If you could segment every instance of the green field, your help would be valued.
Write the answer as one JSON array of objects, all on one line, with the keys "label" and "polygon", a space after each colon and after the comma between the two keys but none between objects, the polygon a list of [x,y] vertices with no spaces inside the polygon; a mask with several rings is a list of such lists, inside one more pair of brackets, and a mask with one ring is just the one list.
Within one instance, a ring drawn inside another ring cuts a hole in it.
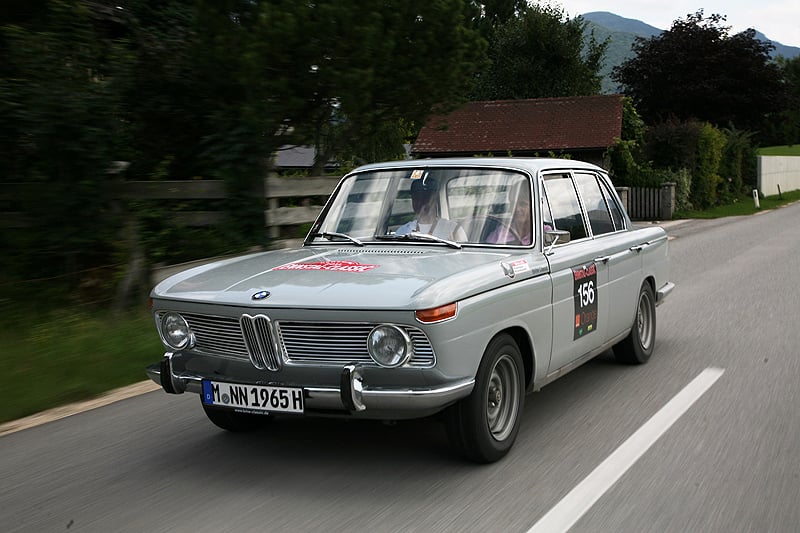
[{"label": "green field", "polygon": [[757,155],[770,156],[800,156],[800,145],[792,145],[788,146],[777,146],[761,148],[757,150]]}]

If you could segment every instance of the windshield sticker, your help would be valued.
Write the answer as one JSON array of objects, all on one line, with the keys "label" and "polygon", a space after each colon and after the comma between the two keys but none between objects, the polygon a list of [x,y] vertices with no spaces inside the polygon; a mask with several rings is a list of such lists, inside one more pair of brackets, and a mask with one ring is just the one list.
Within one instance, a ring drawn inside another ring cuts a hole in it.
[{"label": "windshield sticker", "polygon": [[416,169],[412,172],[411,177],[411,179],[419,179],[423,177],[424,170],[422,169]]},{"label": "windshield sticker", "polygon": [[271,270],[292,270],[315,271],[323,271],[352,272],[359,273],[368,271],[379,266],[375,264],[364,264],[354,261],[321,261],[323,262],[295,263],[289,263],[274,268]]},{"label": "windshield sticker", "polygon": [[598,314],[597,281],[597,271],[596,264],[592,262],[582,266],[573,268],[574,290],[574,308],[575,316],[573,340],[576,340],[596,330]]}]

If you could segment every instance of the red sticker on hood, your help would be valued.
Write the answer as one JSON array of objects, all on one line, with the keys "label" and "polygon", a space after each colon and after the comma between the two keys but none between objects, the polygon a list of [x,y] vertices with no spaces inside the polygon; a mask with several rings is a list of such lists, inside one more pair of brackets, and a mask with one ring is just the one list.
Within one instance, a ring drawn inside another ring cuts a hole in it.
[{"label": "red sticker on hood", "polygon": [[327,271],[350,272],[365,272],[380,266],[372,264],[363,264],[353,261],[322,261],[324,262],[296,263],[290,263],[276,267],[272,270],[318,270]]}]

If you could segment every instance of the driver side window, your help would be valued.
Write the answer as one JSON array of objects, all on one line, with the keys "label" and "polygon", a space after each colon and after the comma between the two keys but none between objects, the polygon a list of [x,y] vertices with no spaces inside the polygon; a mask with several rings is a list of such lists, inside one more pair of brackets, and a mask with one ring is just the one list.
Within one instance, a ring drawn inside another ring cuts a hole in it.
[{"label": "driver side window", "polygon": [[572,178],[568,173],[545,176],[544,185],[553,219],[554,229],[569,231],[571,240],[576,240],[588,237],[585,221]]}]

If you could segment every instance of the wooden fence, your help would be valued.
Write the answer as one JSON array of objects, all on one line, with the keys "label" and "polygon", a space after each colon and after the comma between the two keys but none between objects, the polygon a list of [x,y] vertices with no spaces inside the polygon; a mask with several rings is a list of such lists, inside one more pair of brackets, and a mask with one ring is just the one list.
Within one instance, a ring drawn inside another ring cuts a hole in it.
[{"label": "wooden fence", "polygon": [[[274,175],[266,178],[252,194],[265,199],[264,224],[272,238],[280,237],[282,228],[313,222],[323,206],[325,200],[333,191],[339,180],[340,176],[304,177],[283,177]],[[107,184],[112,190],[108,197],[118,200],[172,200],[176,201],[197,200],[217,200],[226,198],[225,183],[220,180],[186,180],[182,181],[118,181]],[[17,206],[26,200],[34,201],[43,184],[21,184],[0,184],[0,200],[3,204]],[[170,216],[177,224],[188,226],[206,226],[218,224],[225,216],[221,211],[175,211]],[[5,211],[0,213],[0,227],[13,228],[27,227],[31,223],[22,212]],[[289,198],[294,199],[296,205],[288,206],[284,205]]]},{"label": "wooden fence", "polygon": [[675,194],[676,185],[672,183],[665,183],[659,188],[627,187],[618,187],[617,190],[632,220],[645,221],[671,220],[675,210]]}]

